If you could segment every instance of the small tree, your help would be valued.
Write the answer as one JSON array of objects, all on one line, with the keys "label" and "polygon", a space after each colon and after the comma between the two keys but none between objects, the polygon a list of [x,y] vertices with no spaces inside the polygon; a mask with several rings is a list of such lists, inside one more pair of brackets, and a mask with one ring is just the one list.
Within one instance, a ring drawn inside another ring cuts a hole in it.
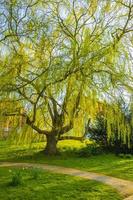
[{"label": "small tree", "polygon": [[93,140],[98,144],[101,146],[106,147],[108,146],[108,141],[107,128],[105,124],[105,120],[103,115],[102,113],[98,113],[97,115],[94,123],[89,125],[88,129],[89,137],[89,138]]},{"label": "small tree", "polygon": [[98,112],[96,118],[94,122],[88,126],[89,137],[93,140],[98,144],[111,151],[115,151],[117,154],[120,153],[132,153],[132,148],[133,148],[132,144],[133,134],[133,128],[131,120],[132,120],[132,116],[131,118],[132,112],[132,104],[130,100],[129,104],[125,102],[123,98],[119,96],[119,100],[117,100],[116,104],[119,104],[121,112],[123,113],[124,120],[127,125],[131,131],[129,136],[127,135],[126,134],[124,142],[122,138],[123,136],[123,130],[122,129],[120,133],[117,125],[116,127],[115,124],[112,130],[113,132],[113,137],[108,138],[107,121],[109,120],[105,117],[107,117],[104,112]]}]

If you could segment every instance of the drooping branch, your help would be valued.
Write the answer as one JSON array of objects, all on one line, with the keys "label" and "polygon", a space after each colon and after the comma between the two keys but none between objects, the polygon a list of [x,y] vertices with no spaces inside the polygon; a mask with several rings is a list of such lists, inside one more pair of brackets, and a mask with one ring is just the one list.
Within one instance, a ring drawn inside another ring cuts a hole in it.
[{"label": "drooping branch", "polygon": [[20,113],[22,112],[15,112],[17,111],[10,113],[11,112],[7,112],[3,113],[3,116],[21,116],[25,117],[26,121],[27,126],[28,125],[40,134],[46,135],[51,134],[51,132],[46,130],[41,129],[32,122],[32,120],[30,120],[29,116],[25,113],[27,112]]}]

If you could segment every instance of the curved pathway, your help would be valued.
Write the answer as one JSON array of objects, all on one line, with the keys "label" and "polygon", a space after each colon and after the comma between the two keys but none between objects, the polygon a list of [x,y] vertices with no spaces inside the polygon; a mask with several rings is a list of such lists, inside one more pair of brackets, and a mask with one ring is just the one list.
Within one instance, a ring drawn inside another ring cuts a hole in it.
[{"label": "curved pathway", "polygon": [[133,200],[133,183],[132,181],[124,180],[122,179],[109,176],[97,173],[81,171],[81,170],[70,168],[58,166],[45,164],[31,163],[21,163],[5,162],[1,162],[0,165],[0,167],[32,167],[39,168],[53,172],[57,173],[70,175],[80,177],[86,179],[95,180],[111,186],[117,190],[119,191],[119,193],[125,197],[125,200]]}]

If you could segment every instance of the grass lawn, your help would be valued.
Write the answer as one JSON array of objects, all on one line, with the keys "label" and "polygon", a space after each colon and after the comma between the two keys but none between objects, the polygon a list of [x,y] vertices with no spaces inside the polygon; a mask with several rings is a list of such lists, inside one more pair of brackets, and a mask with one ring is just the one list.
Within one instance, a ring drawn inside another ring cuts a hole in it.
[{"label": "grass lawn", "polygon": [[[0,168],[0,200],[76,200],[122,200],[122,198],[115,190],[108,186],[95,181],[85,180],[75,177],[73,177],[65,175],[61,175],[53,173],[50,173],[46,171],[42,171],[41,169],[35,169],[38,171],[36,171],[32,169],[28,169],[4,168]],[[13,174],[18,173],[18,169],[20,173],[22,178],[22,182],[18,185],[14,187],[12,183],[11,185],[11,179],[12,181]],[[35,175],[38,174],[38,176]]]},{"label": "grass lawn", "polygon": [[[1,142],[0,149],[0,161],[10,161],[31,162],[46,163],[63,166],[77,168],[77,169],[81,169],[86,171],[99,172],[108,175],[121,178],[123,179],[132,180],[133,182],[133,158],[121,158],[116,156],[112,154],[106,154],[94,156],[92,156],[85,158],[77,157],[71,153],[71,150],[68,155],[68,153],[64,152],[60,155],[51,157],[46,156],[39,150],[45,145],[41,143],[38,145],[39,144],[34,144],[30,150],[26,147],[11,147],[9,148],[6,144],[2,143]],[[63,152],[69,146],[69,150],[73,147],[73,143],[75,145],[74,148],[80,148],[85,144],[76,142],[67,141],[65,142],[61,143],[60,141],[59,146]]]}]

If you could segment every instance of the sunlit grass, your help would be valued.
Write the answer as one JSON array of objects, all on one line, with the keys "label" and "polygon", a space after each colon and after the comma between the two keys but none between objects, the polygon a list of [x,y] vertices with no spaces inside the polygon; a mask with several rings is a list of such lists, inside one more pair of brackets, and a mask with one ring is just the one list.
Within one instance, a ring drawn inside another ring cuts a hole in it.
[{"label": "sunlit grass", "polygon": [[61,175],[57,174],[39,170],[39,175],[37,179],[35,179],[32,175],[32,169],[20,169],[19,170],[23,171],[21,173],[22,179],[22,183],[16,186],[11,185],[10,182],[12,178],[12,174],[11,171],[15,172],[18,169],[12,168],[0,168],[0,190],[3,192],[0,192],[0,199],[3,200],[13,200],[11,199],[18,200],[46,200],[67,200],[65,199],[74,200],[107,200],[120,200],[122,199],[115,190],[108,186],[97,182],[95,181],[85,180],[75,177],[73,177],[65,175]]},{"label": "sunlit grass", "polygon": [[99,172],[105,174],[124,179],[128,179],[133,181],[133,158],[121,158],[116,156],[112,154],[105,154],[94,156],[86,157],[88,158],[78,157],[73,153],[72,149],[78,149],[84,146],[86,144],[76,141],[64,141],[59,143],[59,147],[61,152],[59,155],[51,157],[45,156],[43,152],[41,151],[43,150],[45,145],[44,143],[32,144],[31,149],[27,146],[18,146],[20,147],[12,146],[10,147],[6,144],[1,143],[0,150],[0,161],[10,161],[25,162],[46,163],[54,165],[58,165],[80,169],[87,171]]}]

